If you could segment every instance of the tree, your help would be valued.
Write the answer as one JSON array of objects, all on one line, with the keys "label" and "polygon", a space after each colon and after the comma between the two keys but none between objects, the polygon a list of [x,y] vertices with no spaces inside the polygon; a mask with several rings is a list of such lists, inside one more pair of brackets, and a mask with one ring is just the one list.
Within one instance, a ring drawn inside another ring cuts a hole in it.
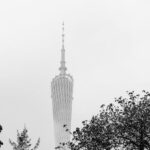
[{"label": "tree", "polygon": [[127,92],[128,97],[126,98],[120,97],[115,99],[115,100],[114,104],[110,103],[108,106],[103,105],[100,107],[100,111],[98,115],[93,116],[90,121],[84,121],[82,122],[83,126],[82,128],[76,128],[76,129],[72,134],[72,140],[67,143],[63,143],[55,149],[58,149],[62,147],[67,145],[71,150],[109,150],[113,149],[136,150],[150,150],[150,93],[145,91],[143,91],[141,95],[137,94],[133,92]]},{"label": "tree", "polygon": [[[61,149],[65,144],[65,146],[67,145],[69,149],[74,150],[111,150],[112,148],[116,148],[117,150],[118,144],[118,140],[115,136],[115,131],[114,127],[110,121],[110,114],[104,107],[106,106],[104,105],[101,106],[100,114],[93,116],[90,121],[85,120],[85,121],[82,122],[83,127],[81,128],[76,128],[76,130],[72,133],[72,141],[66,143],[62,143],[55,149]],[[68,130],[67,130],[68,132],[70,131]],[[108,106],[107,109],[109,108]]]},{"label": "tree", "polygon": [[28,131],[25,127],[21,133],[20,134],[17,130],[17,142],[12,142],[10,139],[9,141],[13,148],[13,150],[36,150],[39,146],[40,142],[40,138],[38,139],[34,147],[32,149],[31,147],[32,143],[31,145],[31,140],[28,135]]},{"label": "tree", "polygon": [[[3,144],[3,143],[0,139],[0,148]],[[2,127],[0,124],[0,132],[1,132],[3,128]]]},{"label": "tree", "polygon": [[116,99],[116,101],[119,105],[119,110],[120,114],[117,117],[117,122],[116,124],[118,139],[123,142],[121,142],[124,148],[139,150],[150,150],[150,93],[145,91],[143,91],[143,95],[141,96],[138,94],[133,93],[135,92],[128,92],[128,99],[120,97],[121,98]]}]

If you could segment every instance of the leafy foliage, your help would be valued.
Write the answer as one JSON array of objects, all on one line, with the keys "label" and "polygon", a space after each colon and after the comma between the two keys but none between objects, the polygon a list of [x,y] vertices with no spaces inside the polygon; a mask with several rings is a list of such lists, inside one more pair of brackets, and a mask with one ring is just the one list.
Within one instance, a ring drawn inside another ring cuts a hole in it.
[{"label": "leafy foliage", "polygon": [[[3,143],[0,139],[0,148],[3,144]],[[3,128],[2,127],[0,124],[0,132],[1,132]]]},{"label": "leafy foliage", "polygon": [[17,142],[12,142],[10,139],[9,141],[13,148],[13,150],[35,150],[39,147],[40,141],[40,139],[38,139],[34,147],[32,149],[31,146],[31,139],[29,137],[27,131],[28,133],[28,131],[25,127],[21,133],[20,134],[17,130]]},{"label": "leafy foliage", "polygon": [[130,150],[150,150],[150,93],[145,91],[143,91],[141,95],[137,94],[133,92],[127,92],[128,96],[127,98],[120,97],[115,99],[115,103],[114,104],[110,103],[108,106],[103,105],[100,107],[100,111],[98,115],[93,116],[90,121],[86,121],[88,120],[82,122],[83,126],[82,128],[76,128],[76,130],[72,133],[72,140],[67,143],[62,143],[55,149],[59,149],[64,146],[64,145],[68,147],[72,150],[115,150],[119,149]]}]

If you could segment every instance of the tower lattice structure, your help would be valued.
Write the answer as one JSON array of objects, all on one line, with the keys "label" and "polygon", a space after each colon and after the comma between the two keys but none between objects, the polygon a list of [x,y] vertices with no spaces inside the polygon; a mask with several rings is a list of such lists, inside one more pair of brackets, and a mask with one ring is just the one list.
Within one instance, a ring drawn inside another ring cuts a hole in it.
[{"label": "tower lattice structure", "polygon": [[65,62],[65,57],[64,38],[64,26],[63,24],[62,42],[61,57],[60,66],[59,71],[60,69],[60,74],[54,77],[51,83],[51,92],[53,111],[54,130],[55,142],[55,146],[58,146],[60,143],[67,142],[70,140],[70,136],[69,132],[66,132],[66,129],[62,126],[67,125],[67,129],[71,130],[71,118],[72,112],[73,88],[73,79],[71,75],[66,73],[67,67],[66,69]]}]

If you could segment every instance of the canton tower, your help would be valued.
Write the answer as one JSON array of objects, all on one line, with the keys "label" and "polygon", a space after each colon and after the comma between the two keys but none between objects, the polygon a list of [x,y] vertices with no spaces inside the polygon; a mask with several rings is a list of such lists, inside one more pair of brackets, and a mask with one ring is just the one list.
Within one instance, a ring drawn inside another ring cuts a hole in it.
[{"label": "canton tower", "polygon": [[54,130],[55,142],[55,146],[58,146],[60,143],[67,142],[70,140],[70,135],[67,131],[66,133],[66,128],[62,127],[65,125],[67,125],[67,129],[71,130],[71,118],[72,112],[73,88],[73,79],[71,75],[66,73],[67,67],[66,69],[65,62],[65,57],[64,38],[64,25],[63,23],[62,32],[62,39],[61,58],[60,65],[59,69],[60,71],[59,75],[55,76],[52,81],[51,84],[51,92],[53,111]]}]

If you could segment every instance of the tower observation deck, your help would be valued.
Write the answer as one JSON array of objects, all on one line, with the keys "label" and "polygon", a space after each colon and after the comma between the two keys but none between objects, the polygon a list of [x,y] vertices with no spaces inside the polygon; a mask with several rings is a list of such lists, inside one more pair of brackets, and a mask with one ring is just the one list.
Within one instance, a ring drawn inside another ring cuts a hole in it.
[{"label": "tower observation deck", "polygon": [[63,24],[62,42],[61,57],[60,66],[59,71],[60,69],[60,74],[54,77],[51,83],[51,92],[53,111],[54,130],[55,142],[55,146],[58,146],[60,143],[67,142],[70,140],[70,135],[63,126],[63,125],[67,125],[67,127],[70,131],[71,129],[71,118],[72,112],[73,88],[73,79],[71,75],[66,73],[67,67],[66,69],[65,62],[65,57],[64,38],[64,26]]}]

